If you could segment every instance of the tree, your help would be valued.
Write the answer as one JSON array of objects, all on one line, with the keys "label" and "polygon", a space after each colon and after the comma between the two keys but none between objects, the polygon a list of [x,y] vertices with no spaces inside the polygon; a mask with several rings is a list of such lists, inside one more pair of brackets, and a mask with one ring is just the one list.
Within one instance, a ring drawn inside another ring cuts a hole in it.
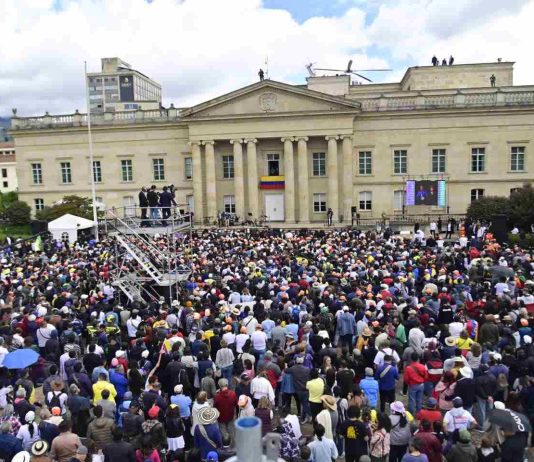
[{"label": "tree", "polygon": [[531,184],[525,184],[523,187],[513,192],[509,199],[510,216],[509,217],[510,226],[516,226],[523,231],[530,232],[530,225],[534,223],[534,189]]},{"label": "tree", "polygon": [[10,191],[12,192],[0,193],[0,216],[4,217],[7,209],[12,203],[18,200],[18,193],[14,191]]},{"label": "tree", "polygon": [[41,220],[44,220],[49,222],[66,214],[70,214],[89,219],[93,219],[92,208],[92,202],[90,198],[73,195],[66,196],[60,201],[51,206],[45,208],[37,213],[36,217]]},{"label": "tree", "polygon": [[6,218],[11,224],[18,225],[24,225],[29,223],[31,218],[31,209],[29,205],[24,202],[18,200],[11,203],[6,210],[5,214]]},{"label": "tree", "polygon": [[488,197],[483,197],[475,201],[471,202],[467,210],[467,217],[474,221],[482,220],[490,222],[493,215],[505,215],[508,219],[510,215],[510,206],[509,199],[505,197],[493,196],[486,196]]}]

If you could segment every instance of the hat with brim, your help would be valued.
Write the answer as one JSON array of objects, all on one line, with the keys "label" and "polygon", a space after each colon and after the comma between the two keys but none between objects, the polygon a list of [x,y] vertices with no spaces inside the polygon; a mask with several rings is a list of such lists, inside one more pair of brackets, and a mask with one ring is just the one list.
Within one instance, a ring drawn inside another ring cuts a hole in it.
[{"label": "hat with brim", "polygon": [[404,404],[400,401],[396,401],[390,404],[390,410],[398,413],[403,414],[405,413],[405,409]]},{"label": "hat with brim", "polygon": [[321,398],[320,398],[324,406],[325,406],[333,411],[337,411],[337,405],[336,401],[334,397],[329,395],[322,395]]},{"label": "hat with brim", "polygon": [[454,337],[450,336],[445,339],[445,344],[450,347],[451,347],[455,346],[456,342]]},{"label": "hat with brim", "polygon": [[368,337],[372,336],[372,332],[370,328],[366,326],[363,330],[362,332],[362,336],[367,337]]},{"label": "hat with brim", "polygon": [[240,309],[235,307],[231,309],[231,313],[237,316],[241,315],[240,314]]},{"label": "hat with brim", "polygon": [[220,414],[218,410],[216,408],[210,407],[205,407],[200,410],[198,414],[198,420],[199,424],[204,425],[208,425],[216,422]]},{"label": "hat with brim", "polygon": [[42,440],[37,440],[39,441],[34,442],[31,447],[31,451],[32,455],[36,456],[40,456],[48,452],[48,444],[46,441]]}]

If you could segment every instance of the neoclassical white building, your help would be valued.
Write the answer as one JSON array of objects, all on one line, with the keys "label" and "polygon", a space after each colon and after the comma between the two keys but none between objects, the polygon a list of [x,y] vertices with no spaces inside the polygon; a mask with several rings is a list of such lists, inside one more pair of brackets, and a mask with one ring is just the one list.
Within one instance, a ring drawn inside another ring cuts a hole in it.
[{"label": "neoclassical white building", "polygon": [[[177,201],[193,209],[197,223],[214,218],[219,210],[234,212],[240,217],[267,215],[271,221],[305,224],[324,221],[327,208],[333,209],[335,223],[349,223],[352,211],[357,210],[362,218],[401,214],[404,204],[404,190],[407,179],[437,179],[447,181],[446,207],[414,206],[405,213],[463,213],[471,201],[486,195],[508,195],[512,189],[534,180],[534,86],[514,86],[512,62],[498,62],[447,66],[409,67],[400,83],[353,85],[349,76],[309,77],[306,85],[291,85],[271,80],[261,81],[189,108],[105,113],[92,117],[94,148],[94,173],[98,200],[108,207],[129,207],[136,203],[140,186],[175,184]],[[38,209],[70,194],[90,196],[90,172],[86,114],[13,117],[11,132],[15,140],[20,198]]]}]

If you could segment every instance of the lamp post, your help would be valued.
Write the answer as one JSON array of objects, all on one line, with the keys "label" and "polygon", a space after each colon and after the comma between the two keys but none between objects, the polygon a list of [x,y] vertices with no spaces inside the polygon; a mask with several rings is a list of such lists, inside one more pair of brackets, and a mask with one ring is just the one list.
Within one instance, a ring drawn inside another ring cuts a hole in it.
[{"label": "lamp post", "polygon": [[84,65],[84,70],[86,95],[87,113],[88,140],[89,148],[90,175],[91,179],[92,206],[93,210],[94,230],[95,241],[99,241],[98,230],[98,222],[96,200],[96,188],[94,174],[93,147],[91,125],[91,113],[90,106],[89,89],[87,75],[87,63],[85,60]]}]

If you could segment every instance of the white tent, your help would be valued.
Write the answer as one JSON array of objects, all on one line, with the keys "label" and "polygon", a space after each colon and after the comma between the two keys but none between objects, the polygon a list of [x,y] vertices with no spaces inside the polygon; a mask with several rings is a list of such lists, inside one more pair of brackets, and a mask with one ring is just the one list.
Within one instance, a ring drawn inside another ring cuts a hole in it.
[{"label": "white tent", "polygon": [[60,240],[68,236],[69,242],[75,242],[78,238],[78,230],[90,228],[94,226],[94,222],[90,220],[70,214],[66,214],[48,223],[48,230],[52,235],[53,239]]}]

